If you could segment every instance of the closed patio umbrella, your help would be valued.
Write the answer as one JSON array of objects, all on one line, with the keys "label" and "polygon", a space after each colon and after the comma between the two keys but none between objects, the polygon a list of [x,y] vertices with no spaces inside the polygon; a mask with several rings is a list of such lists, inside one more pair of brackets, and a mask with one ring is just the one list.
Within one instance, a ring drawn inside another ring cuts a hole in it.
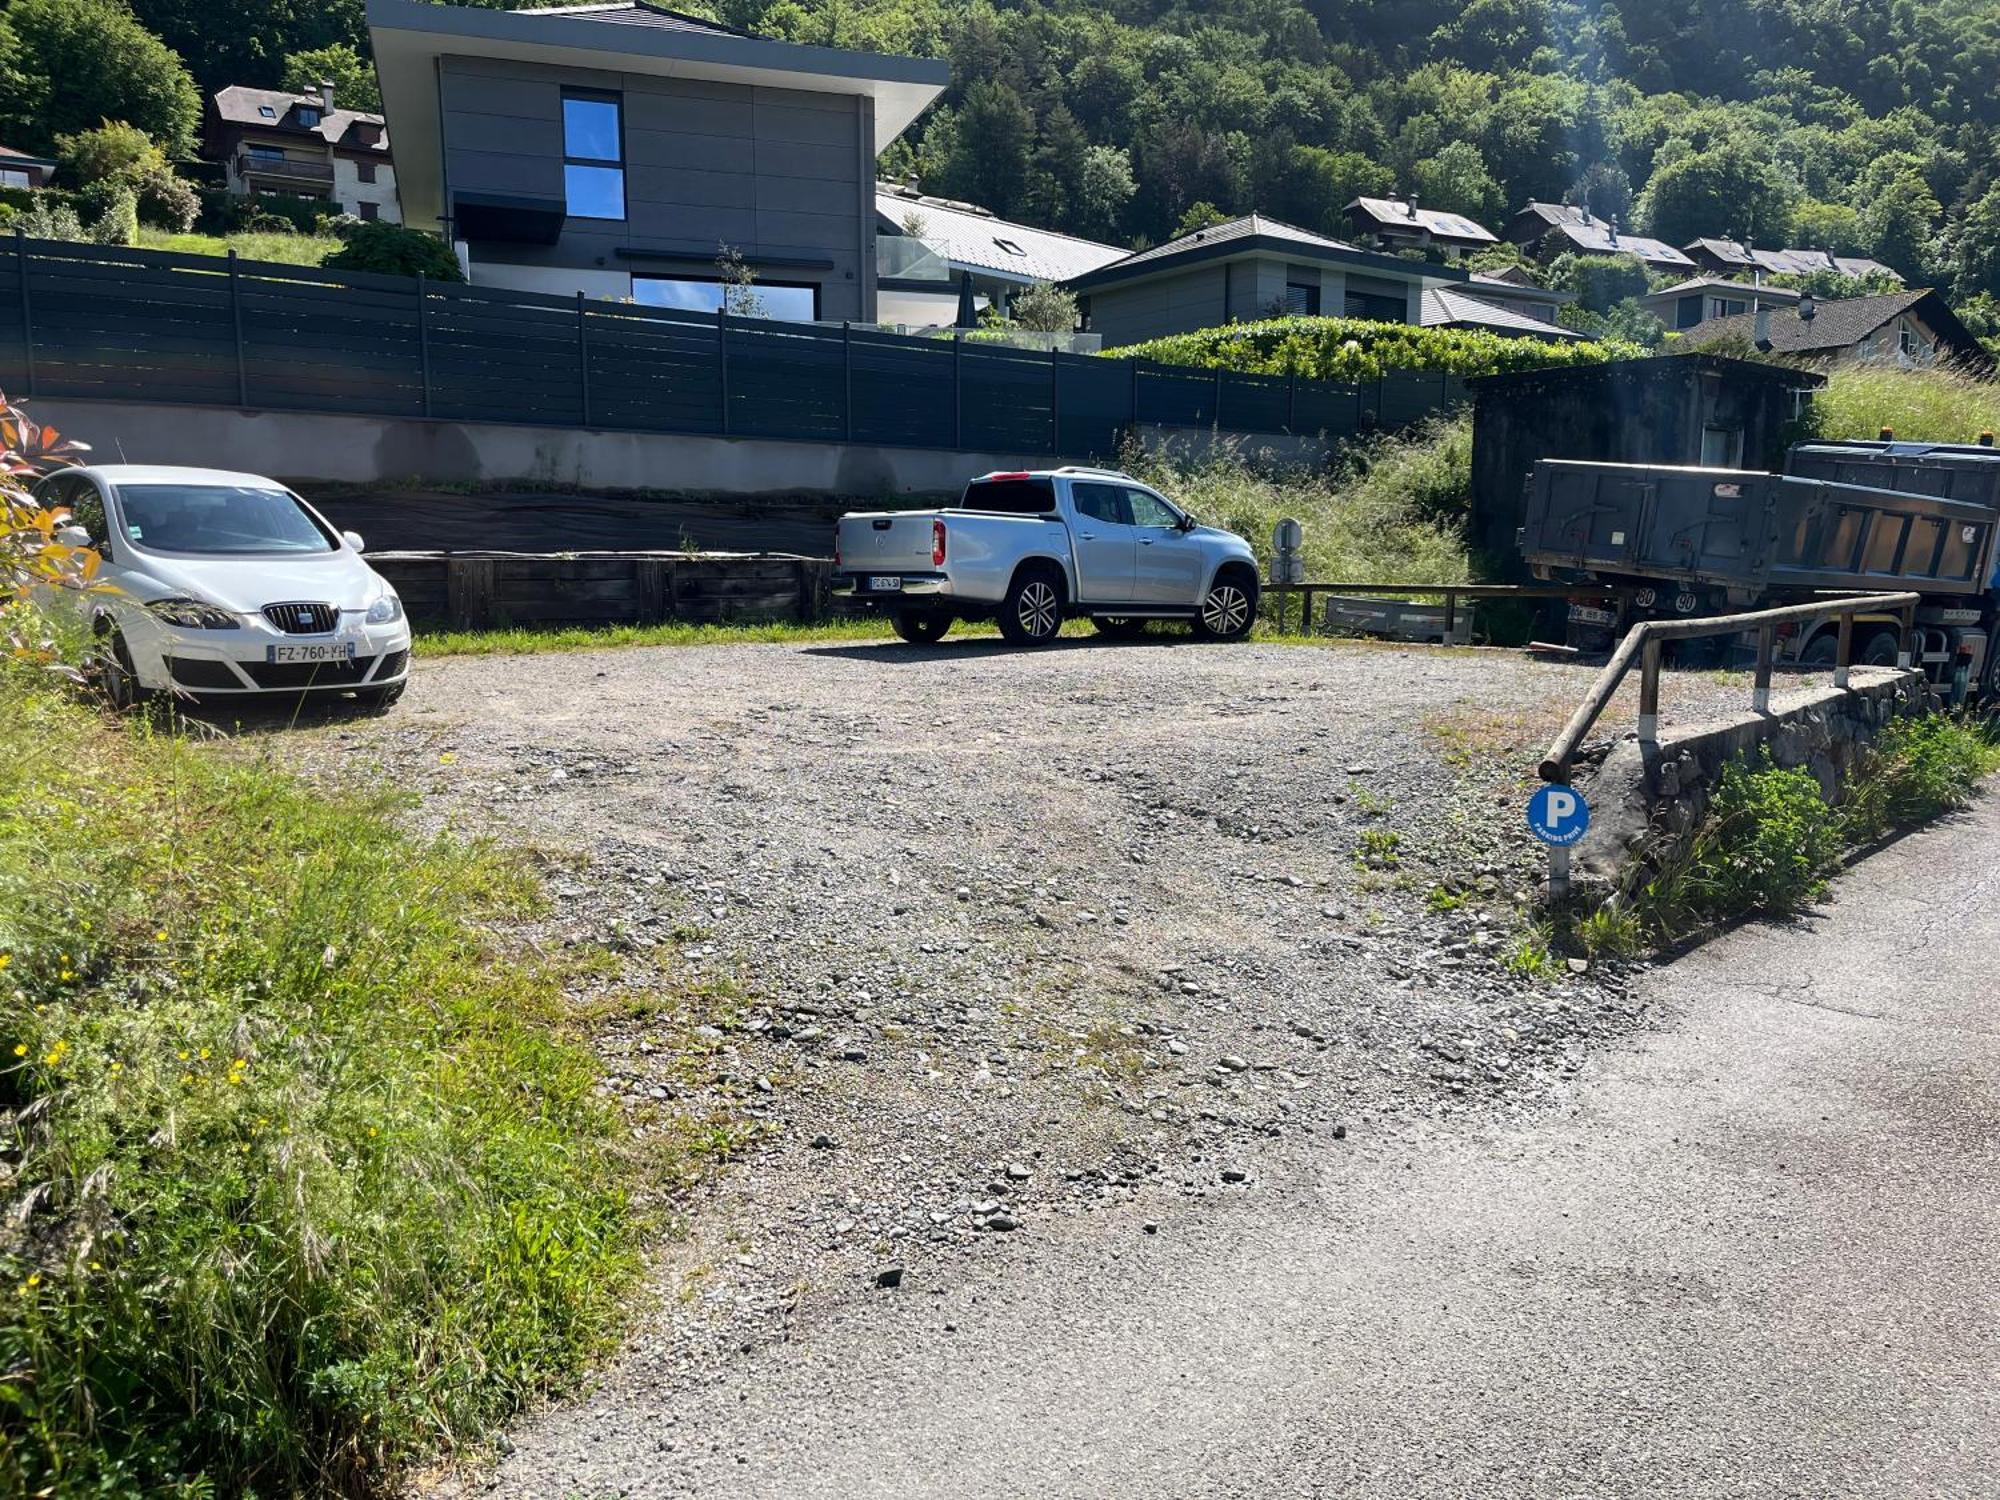
[{"label": "closed patio umbrella", "polygon": [[974,297],[973,282],[969,272],[961,272],[958,305],[954,327],[968,329],[978,326]]}]

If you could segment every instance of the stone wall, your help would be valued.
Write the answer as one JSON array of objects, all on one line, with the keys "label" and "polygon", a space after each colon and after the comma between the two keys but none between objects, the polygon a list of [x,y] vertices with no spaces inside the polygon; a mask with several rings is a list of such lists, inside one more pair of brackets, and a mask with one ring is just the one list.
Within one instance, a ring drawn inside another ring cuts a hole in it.
[{"label": "stone wall", "polygon": [[1591,829],[1572,852],[1572,888],[1596,902],[1635,891],[1652,873],[1680,856],[1707,815],[1710,797],[1725,765],[1765,744],[1778,767],[1808,767],[1830,803],[1839,801],[1863,753],[1890,720],[1930,709],[1933,692],[1920,673],[1898,669],[1855,667],[1850,689],[1816,688],[1774,699],[1770,713],[1746,712],[1729,720],[1676,732],[1661,742],[1656,756],[1645,753],[1634,737],[1619,741],[1593,770],[1580,769],[1574,779],[1593,809]]}]

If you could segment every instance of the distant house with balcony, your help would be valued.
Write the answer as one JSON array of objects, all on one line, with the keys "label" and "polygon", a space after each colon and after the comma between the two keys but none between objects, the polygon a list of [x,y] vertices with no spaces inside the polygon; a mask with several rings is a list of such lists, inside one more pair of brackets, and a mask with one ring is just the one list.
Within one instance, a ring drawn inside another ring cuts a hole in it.
[{"label": "distant house with balcony", "polygon": [[1424,322],[1424,293],[1433,288],[1463,286],[1469,279],[1462,269],[1373,252],[1256,213],[1207,227],[1069,278],[1065,285],[1078,295],[1086,330],[1100,334],[1107,348],[1167,335],[1286,315],[1339,316],[1416,325]]},{"label": "distant house with balcony", "polygon": [[720,257],[727,246],[753,276],[763,317],[794,320],[878,322],[878,154],[941,94],[950,76],[947,62],[779,41],[639,0],[513,10],[399,0],[368,0],[367,18],[386,111],[395,131],[406,222],[452,241],[474,284],[561,295],[582,294],[692,312],[715,312],[731,294]]},{"label": "distant house with balcony", "polygon": [[39,189],[47,186],[56,169],[57,163],[51,159],[30,155],[0,144],[0,186],[27,189]]},{"label": "distant house with balcony", "polygon": [[1877,296],[1819,301],[1801,298],[1797,304],[1772,314],[1764,327],[1755,311],[1704,323],[1688,338],[1691,345],[1700,346],[1738,340],[1767,342],[1766,352],[1800,362],[1824,365],[1858,363],[1920,368],[1947,367],[1984,380],[1995,377],[1995,360],[1961,322],[1938,291],[1915,289]]},{"label": "distant house with balcony", "polygon": [[1531,201],[1505,226],[1500,238],[1522,247],[1535,258],[1545,262],[1564,252],[1592,255],[1631,255],[1650,271],[1680,275],[1694,274],[1696,263],[1688,254],[1663,240],[1622,231],[1616,218],[1596,215],[1587,206]]},{"label": "distant house with balcony", "polygon": [[1704,271],[1721,276],[1831,273],[1854,278],[1884,277],[1900,285],[1903,279],[1886,264],[1868,257],[1838,256],[1827,250],[1792,248],[1771,250],[1753,246],[1747,242],[1716,238],[1700,238],[1683,247],[1686,254]]},{"label": "distant house with balcony", "polygon": [[1343,210],[1359,244],[1385,251],[1405,250],[1459,252],[1477,250],[1498,243],[1498,235],[1462,215],[1420,206],[1415,194],[1399,199],[1358,197]]},{"label": "distant house with balcony", "polygon": [[1782,287],[1758,285],[1716,276],[1702,275],[1638,298],[1638,304],[1670,331],[1685,332],[1712,321],[1749,314],[1765,308],[1774,310],[1793,307],[1801,299],[1798,291]]},{"label": "distant house with balcony", "polygon": [[271,193],[327,200],[330,209],[366,220],[401,222],[402,217],[387,127],[383,115],[338,107],[334,85],[328,81],[312,92],[301,94],[231,85],[210,98],[205,114],[204,155],[222,164],[226,189],[237,194]]},{"label": "distant house with balcony", "polygon": [[954,324],[969,287],[975,312],[994,305],[1004,314],[1014,293],[1038,282],[1060,283],[1127,257],[1130,250],[998,218],[983,207],[920,193],[914,186],[879,182],[876,187],[878,300],[877,321],[888,326],[939,327]]}]

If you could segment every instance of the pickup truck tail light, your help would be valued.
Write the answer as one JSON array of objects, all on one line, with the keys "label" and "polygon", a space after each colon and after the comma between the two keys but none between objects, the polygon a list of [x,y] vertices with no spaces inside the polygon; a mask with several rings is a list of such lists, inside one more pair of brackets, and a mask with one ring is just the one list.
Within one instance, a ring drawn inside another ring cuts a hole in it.
[{"label": "pickup truck tail light", "polygon": [[945,523],[940,519],[934,519],[932,530],[932,562],[934,567],[942,567],[946,561],[947,536]]}]

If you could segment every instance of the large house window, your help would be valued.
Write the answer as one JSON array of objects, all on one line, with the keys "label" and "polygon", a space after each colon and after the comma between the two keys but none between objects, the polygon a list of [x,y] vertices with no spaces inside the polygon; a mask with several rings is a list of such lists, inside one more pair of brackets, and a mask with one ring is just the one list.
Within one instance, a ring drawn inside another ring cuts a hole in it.
[{"label": "large house window", "polygon": [[377,181],[376,171],[377,163],[371,160],[362,160],[356,163],[357,178],[360,183],[372,184]]},{"label": "large house window", "polygon": [[320,124],[322,116],[320,109],[309,107],[300,107],[297,112],[297,121],[301,126],[314,127]]},{"label": "large house window", "polygon": [[[717,278],[634,276],[632,297],[641,304],[684,311],[715,313],[724,305],[725,285]],[[733,314],[742,310],[744,301],[753,297],[757,306],[756,316],[783,321],[816,321],[819,314],[819,287],[811,283],[775,283],[759,281],[747,294],[729,286],[729,309]]]},{"label": "large house window", "polygon": [[1285,306],[1288,314],[1298,316],[1318,316],[1321,311],[1321,287],[1317,284],[1294,282],[1287,282],[1285,294]]},{"label": "large house window", "polygon": [[0,169],[0,186],[19,188],[32,188],[33,184],[28,172],[24,170],[10,169]]},{"label": "large house window", "polygon": [[1343,312],[1349,318],[1398,323],[1407,321],[1407,297],[1390,296],[1349,289],[1345,294]]},{"label": "large house window", "polygon": [[623,220],[626,216],[622,142],[622,108],[619,95],[565,92],[563,98],[565,194],[567,214],[576,219]]}]

